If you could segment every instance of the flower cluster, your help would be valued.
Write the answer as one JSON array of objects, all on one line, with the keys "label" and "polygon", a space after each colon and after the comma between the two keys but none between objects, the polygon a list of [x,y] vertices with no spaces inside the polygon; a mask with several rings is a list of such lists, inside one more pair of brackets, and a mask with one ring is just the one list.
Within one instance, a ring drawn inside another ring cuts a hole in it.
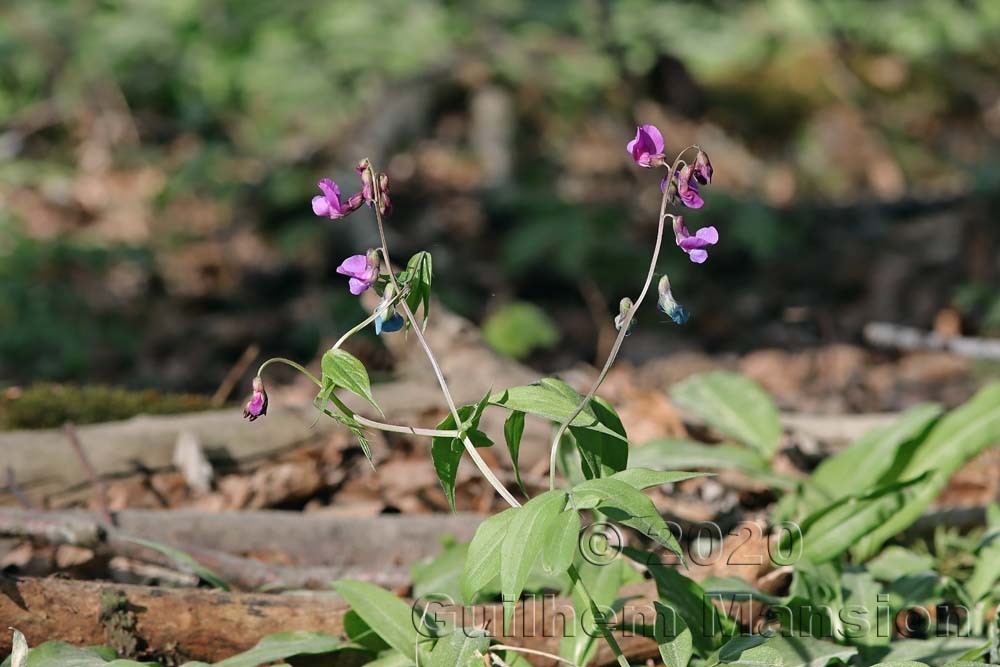
[{"label": "flower cluster", "polygon": [[[666,172],[661,181],[660,187],[667,203],[697,209],[705,205],[699,188],[712,182],[713,168],[707,154],[698,146],[690,147],[698,150],[692,163],[681,160],[689,148],[679,154],[673,164],[668,163],[665,154],[665,142],[662,134],[657,127],[648,124],[637,127],[635,138],[628,142],[626,149],[634,163],[638,166],[649,169],[666,167]],[[704,263],[708,258],[708,247],[719,242],[719,231],[713,226],[702,228],[692,234],[686,226],[683,216],[672,215],[675,244],[686,253],[691,261],[698,264]],[[668,277],[664,276],[658,286],[658,308],[678,324],[685,324],[690,314],[673,298]],[[622,299],[619,313],[615,320],[616,327],[620,332],[632,303],[629,299]],[[630,334],[636,320],[633,316],[624,335]]]}]

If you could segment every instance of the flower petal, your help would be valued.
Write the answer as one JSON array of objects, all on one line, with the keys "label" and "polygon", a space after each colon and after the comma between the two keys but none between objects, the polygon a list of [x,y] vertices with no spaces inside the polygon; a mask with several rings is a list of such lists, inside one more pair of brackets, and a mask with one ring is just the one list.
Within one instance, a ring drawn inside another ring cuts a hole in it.
[{"label": "flower petal", "polygon": [[316,196],[312,198],[312,209],[315,215],[325,217],[331,216],[331,208],[327,199],[323,196]]},{"label": "flower petal", "polygon": [[652,154],[662,153],[664,149],[665,145],[663,137],[661,133],[657,127],[653,125],[648,124],[641,126],[639,129],[647,136],[649,143],[649,148],[652,148],[648,152]]},{"label": "flower petal", "polygon": [[353,277],[349,281],[349,289],[352,295],[358,296],[365,291],[371,286],[371,282]]},{"label": "flower petal", "polygon": [[366,255],[354,255],[345,259],[336,270],[339,274],[355,277],[364,277],[369,267],[368,259]]},{"label": "flower petal", "polygon": [[703,249],[693,249],[688,253],[692,262],[699,264],[704,263],[708,258],[708,252]]},{"label": "flower petal", "polygon": [[700,238],[710,245],[713,245],[717,243],[719,239],[719,235],[717,230],[714,226],[710,226],[698,230],[696,233],[696,237]]}]

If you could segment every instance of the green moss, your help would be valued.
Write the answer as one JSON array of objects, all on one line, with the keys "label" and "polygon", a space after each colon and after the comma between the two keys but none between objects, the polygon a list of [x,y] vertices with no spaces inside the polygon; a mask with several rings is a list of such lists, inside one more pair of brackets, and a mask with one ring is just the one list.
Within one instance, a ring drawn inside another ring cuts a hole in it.
[{"label": "green moss", "polygon": [[125,419],[140,414],[171,414],[204,410],[211,407],[207,397],[189,394],[167,394],[154,390],[137,391],[101,385],[83,386],[43,383],[33,385],[25,389],[11,389],[0,395],[0,429],[30,429],[58,427],[68,421],[78,424],[93,423]]}]

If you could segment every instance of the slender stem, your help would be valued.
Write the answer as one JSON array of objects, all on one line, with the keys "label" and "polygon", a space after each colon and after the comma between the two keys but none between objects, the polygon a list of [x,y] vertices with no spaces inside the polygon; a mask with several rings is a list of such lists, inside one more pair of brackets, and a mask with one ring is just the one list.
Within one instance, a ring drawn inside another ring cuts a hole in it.
[{"label": "slender stem", "polygon": [[322,389],[322,382],[313,374],[301,365],[287,358],[275,357],[276,358],[271,358],[262,363],[258,370],[257,376],[261,377],[264,370],[270,365],[276,363],[282,363],[291,367],[297,370],[306,376]]},{"label": "slender stem", "polygon": [[[402,300],[399,305],[405,316],[409,320],[411,327],[431,366],[456,425],[460,425],[462,421],[456,405],[439,364],[424,336],[420,324],[406,302]],[[485,479],[489,482],[500,496],[513,507],[520,507],[520,503],[506,488],[479,454],[468,436],[462,435],[462,442],[471,459]],[[382,253],[389,271],[389,275],[394,285],[399,290],[393,271],[384,230],[382,215],[376,205],[375,210],[377,225],[382,245]]]},{"label": "slender stem", "polygon": [[551,653],[538,650],[502,644],[497,644],[490,647],[491,652],[499,650],[515,652],[543,657],[570,665],[574,667],[578,665],[574,662]]},{"label": "slender stem", "polygon": [[[332,393],[330,398],[344,414],[355,419],[364,426],[384,431],[402,433],[430,437],[457,437],[460,433],[456,430],[448,430],[426,429],[385,423],[369,419],[357,414]],[[316,376],[299,364],[288,359],[279,357],[267,360],[261,365],[258,371],[258,377],[262,374],[266,367],[274,363],[282,363],[294,368],[308,377],[318,386],[322,388],[322,383]]]},{"label": "slender stem", "polygon": [[[380,315],[378,307],[372,314],[341,336],[333,346],[332,349],[338,349],[352,336],[366,327],[376,319]],[[396,294],[390,302],[389,307],[393,306],[397,302],[405,295],[397,289]],[[390,268],[390,276],[392,275]]]},{"label": "slender stem", "polygon": [[451,438],[458,437],[460,433],[456,430],[450,430],[428,429],[399,425],[388,424],[372,420],[364,417],[351,410],[340,398],[335,395],[331,394],[330,399],[344,414],[353,418],[361,424],[369,427],[378,429],[383,431],[401,433],[429,437],[446,437]]},{"label": "slender stem", "polygon": [[651,286],[663,238],[665,218],[673,216],[666,213],[667,193],[683,154],[698,146],[692,145],[682,150],[677,156],[668,173],[667,186],[664,190],[661,199],[656,239],[645,282],[640,293],[625,316],[607,359],[598,377],[576,408],[560,425],[553,438],[550,449],[549,470],[549,484],[550,490],[555,488],[555,468],[559,443],[569,426],[590,404],[614,363],[629,329],[629,325]]}]

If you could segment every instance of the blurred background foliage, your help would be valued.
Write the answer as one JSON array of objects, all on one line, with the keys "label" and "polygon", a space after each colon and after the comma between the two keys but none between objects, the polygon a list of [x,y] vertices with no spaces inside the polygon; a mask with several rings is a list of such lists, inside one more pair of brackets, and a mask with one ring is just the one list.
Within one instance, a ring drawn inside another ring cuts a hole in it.
[{"label": "blurred background foliage", "polygon": [[723,240],[698,272],[671,246],[661,264],[695,317],[684,330],[665,325],[657,313],[644,314],[627,352],[638,360],[674,349],[740,350],[762,345],[805,346],[853,338],[874,317],[929,327],[943,309],[954,309],[968,333],[1000,332],[1000,232],[993,213],[1000,197],[1000,6],[992,0],[846,0],[530,2],[526,0],[318,2],[290,0],[91,0],[38,2],[14,0],[0,6],[0,384],[88,379],[184,391],[210,391],[249,344],[259,341],[265,353],[310,358],[362,315],[334,267],[376,241],[366,211],[336,223],[313,217],[308,205],[318,178],[329,175],[354,192],[353,163],[365,154],[391,174],[395,208],[389,238],[398,261],[425,247],[435,255],[437,295],[451,308],[489,327],[497,348],[545,368],[591,358],[600,332],[641,279],[655,227],[658,176],[632,168],[623,147],[639,122],[663,127],[671,151],[697,141],[710,151],[717,173],[704,210],[687,216],[689,226],[717,225]]}]

